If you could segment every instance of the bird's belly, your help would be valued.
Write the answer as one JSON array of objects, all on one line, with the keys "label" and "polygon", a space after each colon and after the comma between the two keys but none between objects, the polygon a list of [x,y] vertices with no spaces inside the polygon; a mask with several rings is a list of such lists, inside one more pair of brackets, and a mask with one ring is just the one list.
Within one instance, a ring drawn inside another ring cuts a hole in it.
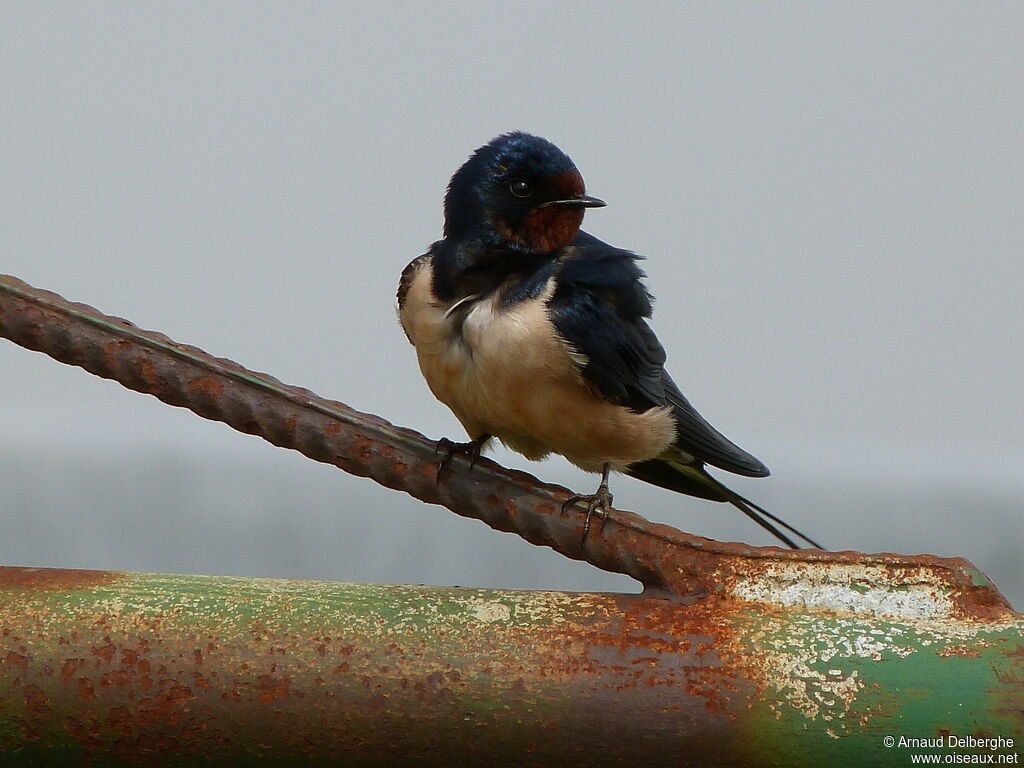
[{"label": "bird's belly", "polygon": [[675,425],[668,408],[656,408],[640,414],[602,399],[583,381],[568,345],[558,337],[546,314],[545,295],[507,307],[494,300],[481,301],[468,311],[458,327],[439,307],[431,322],[421,323],[414,341],[422,373],[436,397],[450,407],[472,438],[488,433],[529,458],[538,459],[554,451],[587,470],[599,470],[605,462],[620,468],[633,462],[657,456],[675,439]]}]

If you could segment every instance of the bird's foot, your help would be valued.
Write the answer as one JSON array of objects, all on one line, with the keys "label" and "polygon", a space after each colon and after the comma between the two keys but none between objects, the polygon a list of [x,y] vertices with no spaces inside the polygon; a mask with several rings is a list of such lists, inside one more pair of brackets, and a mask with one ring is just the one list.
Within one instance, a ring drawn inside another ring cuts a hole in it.
[{"label": "bird's foot", "polygon": [[470,469],[474,467],[481,454],[483,448],[491,436],[486,434],[465,443],[457,443],[446,438],[441,438],[436,445],[435,452],[444,454],[438,466],[436,481],[440,483],[442,473],[456,453],[469,457]]},{"label": "bird's foot", "polygon": [[586,514],[581,541],[581,545],[585,544],[589,535],[593,516],[597,515],[602,521],[607,520],[608,515],[612,508],[613,497],[609,489],[606,481],[602,481],[596,492],[591,495],[576,494],[567,499],[562,508],[563,512],[570,506],[580,502],[586,505]]}]

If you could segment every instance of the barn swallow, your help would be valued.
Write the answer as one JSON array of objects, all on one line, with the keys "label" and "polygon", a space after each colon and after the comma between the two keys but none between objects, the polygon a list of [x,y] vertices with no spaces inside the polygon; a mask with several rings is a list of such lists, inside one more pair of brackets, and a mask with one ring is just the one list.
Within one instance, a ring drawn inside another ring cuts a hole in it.
[{"label": "barn swallow", "polygon": [[556,452],[586,471],[602,473],[596,494],[572,497],[567,503],[585,503],[584,541],[594,514],[605,518],[613,500],[607,483],[612,469],[665,488],[704,499],[732,503],[791,548],[798,546],[770,520],[818,548],[815,542],[719,482],[704,469],[707,465],[748,477],[768,476],[766,465],[715,430],[686,399],[664,368],[667,354],[647,322],[653,303],[635,253],[609,245],[580,229],[586,209],[605,206],[604,201],[586,194],[583,178],[571,159],[548,140],[519,131],[499,136],[476,151],[452,177],[445,196],[443,237],[403,270],[398,291],[399,317],[431,392],[453,411],[472,439],[464,444],[445,442],[449,459],[456,450],[475,460],[492,437],[534,461]]}]

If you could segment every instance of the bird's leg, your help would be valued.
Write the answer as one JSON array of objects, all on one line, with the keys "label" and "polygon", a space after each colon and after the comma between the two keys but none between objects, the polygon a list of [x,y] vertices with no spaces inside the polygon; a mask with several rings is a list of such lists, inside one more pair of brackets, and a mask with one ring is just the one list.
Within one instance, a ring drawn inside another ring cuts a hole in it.
[{"label": "bird's leg", "polygon": [[583,529],[581,544],[585,544],[590,531],[592,518],[596,513],[602,520],[606,520],[612,504],[613,498],[608,486],[610,469],[610,465],[606,462],[603,466],[601,483],[594,495],[584,495],[578,494],[571,496],[562,506],[563,513],[570,505],[580,502],[585,502],[587,511]]},{"label": "bird's leg", "polygon": [[474,467],[481,453],[484,446],[492,437],[488,434],[483,434],[466,443],[457,443],[446,438],[441,438],[436,445],[435,452],[439,453],[443,452],[444,456],[439,464],[436,477],[436,481],[440,483],[442,473],[456,453],[467,456],[470,461],[470,470]]}]

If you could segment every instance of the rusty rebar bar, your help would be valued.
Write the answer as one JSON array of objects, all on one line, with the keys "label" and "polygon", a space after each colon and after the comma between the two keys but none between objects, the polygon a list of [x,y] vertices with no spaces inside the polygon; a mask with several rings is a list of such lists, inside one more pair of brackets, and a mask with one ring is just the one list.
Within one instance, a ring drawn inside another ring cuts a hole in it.
[{"label": "rusty rebar bar", "polygon": [[[407,493],[424,502],[442,505],[460,515],[478,519],[499,530],[515,533],[534,544],[548,546],[565,556],[638,579],[647,589],[684,599],[698,597],[711,591],[751,595],[758,585],[787,584],[800,579],[836,585],[844,593],[859,581],[879,583],[878,574],[886,574],[886,590],[912,590],[971,616],[1008,614],[1010,605],[986,577],[964,559],[805,550],[793,551],[711,541],[618,509],[592,532],[585,545],[581,541],[583,516],[575,509],[561,510],[571,491],[481,458],[474,467],[455,457],[439,480],[436,442],[407,429],[223,359],[89,307],[33,287],[13,277],[0,275],[0,336],[133,389],[302,454]],[[794,599],[819,602],[828,590],[795,591]],[[879,596],[880,612],[903,609]]]}]

